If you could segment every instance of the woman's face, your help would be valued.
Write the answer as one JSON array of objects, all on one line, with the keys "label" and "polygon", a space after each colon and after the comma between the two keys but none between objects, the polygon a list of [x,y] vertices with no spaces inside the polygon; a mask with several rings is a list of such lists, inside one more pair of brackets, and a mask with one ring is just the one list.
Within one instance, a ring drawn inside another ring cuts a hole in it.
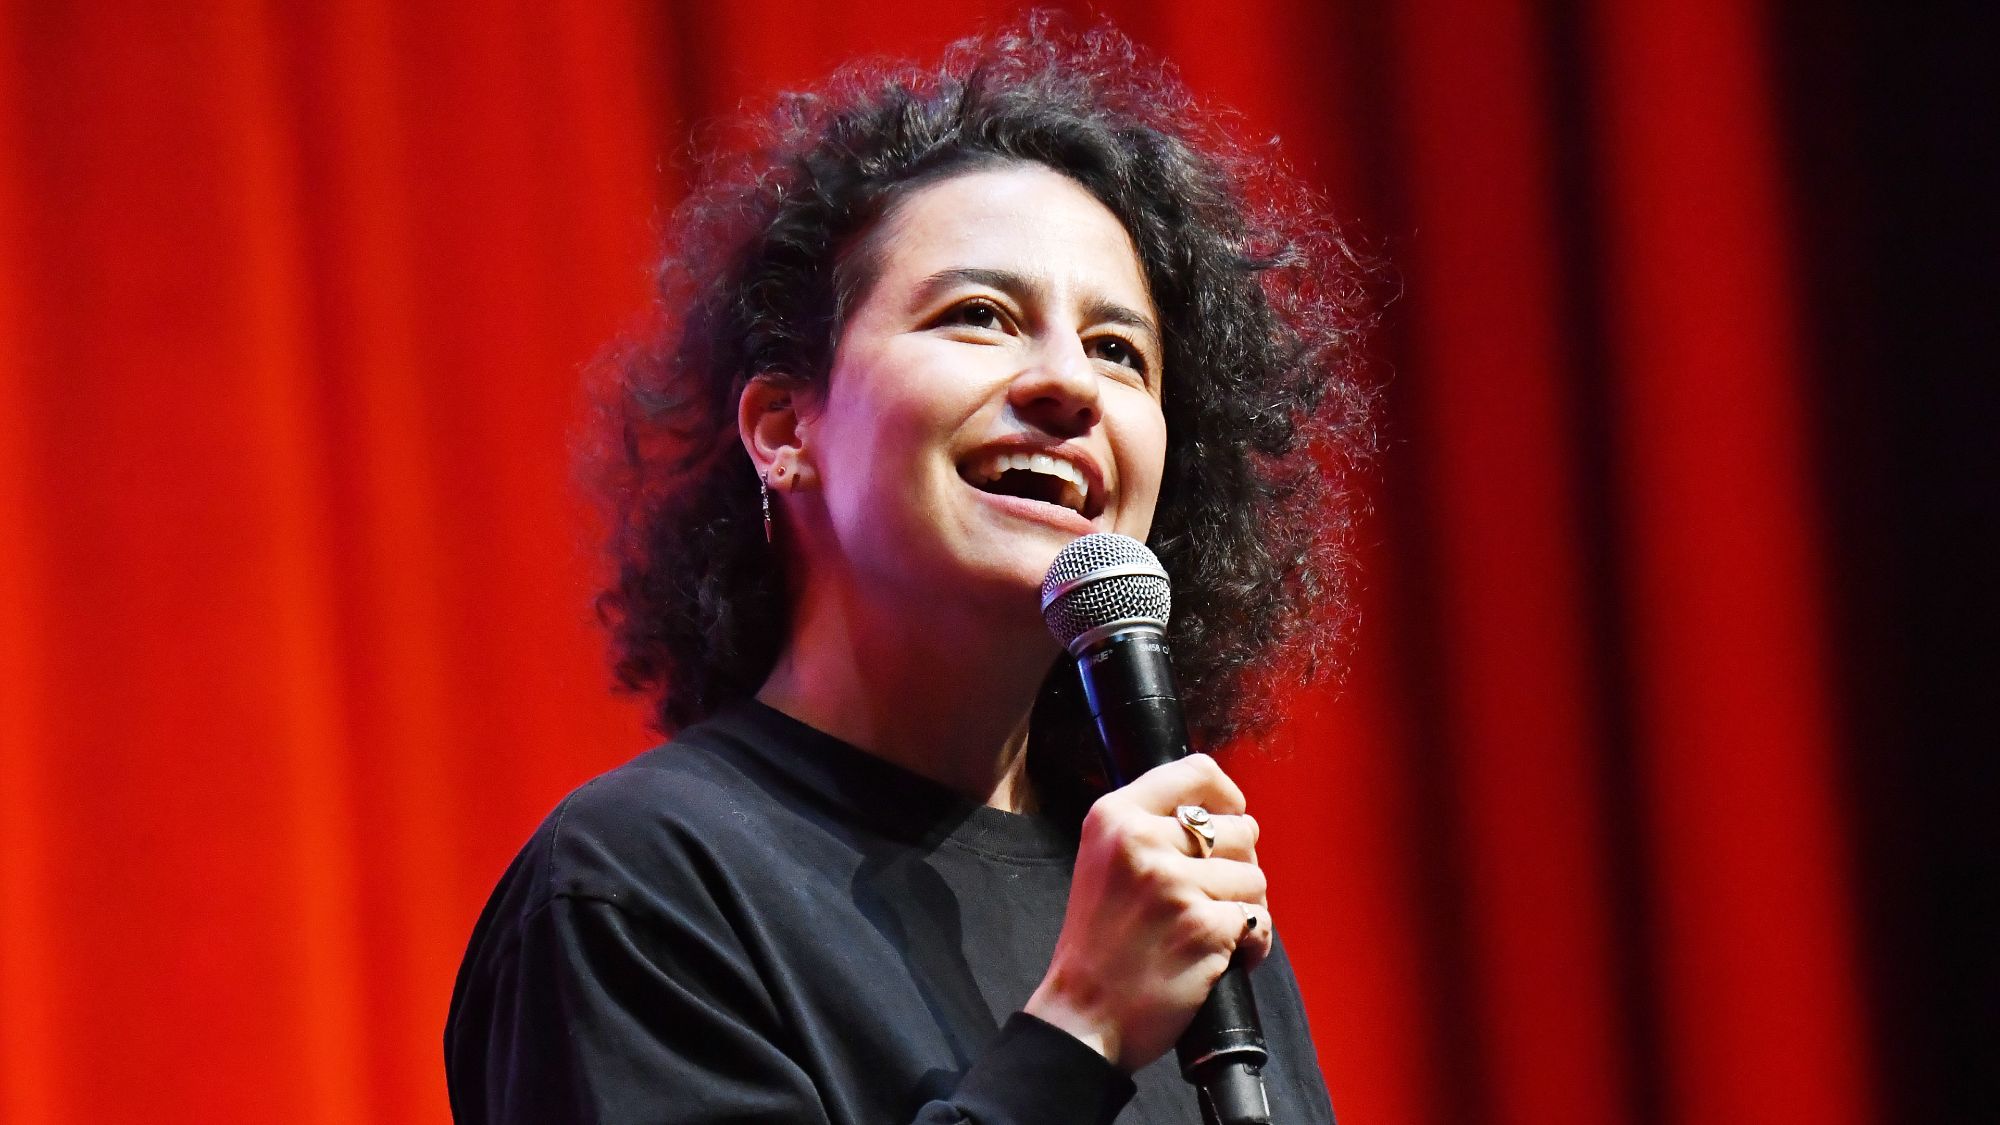
[{"label": "woman's face", "polygon": [[894,208],[874,238],[875,277],[842,332],[826,393],[801,411],[802,456],[818,477],[806,543],[808,577],[852,582],[865,599],[881,593],[920,612],[978,606],[1037,617],[1036,588],[1059,549],[1091,531],[1114,531],[1143,539],[1150,528],[1162,476],[1166,434],[1160,399],[1163,373],[1159,321],[1131,240],[1114,215],[1077,183],[1040,165],[1023,164],[959,175],[919,189]]}]

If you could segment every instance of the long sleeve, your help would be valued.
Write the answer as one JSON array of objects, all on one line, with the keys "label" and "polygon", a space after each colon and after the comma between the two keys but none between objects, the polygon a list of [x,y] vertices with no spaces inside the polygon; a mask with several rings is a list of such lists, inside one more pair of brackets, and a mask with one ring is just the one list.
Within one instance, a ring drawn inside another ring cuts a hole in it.
[{"label": "long sleeve", "polygon": [[[758,1013],[768,1006],[745,984],[740,952],[691,926],[671,936],[640,924],[610,902],[559,894],[525,917],[512,932],[495,935],[495,948],[472,953],[447,1030],[447,1061],[454,1117],[461,1123],[569,1122],[596,1123],[768,1121],[806,1123],[827,1121],[810,1079],[775,1046]],[[652,952],[672,940],[675,960],[665,964]]]},{"label": "long sleeve", "polygon": [[[558,894],[468,965],[446,1037],[453,1113],[461,1123],[703,1123],[746,1122],[820,1123],[832,1120],[816,1082],[781,1045],[784,1032],[743,951],[727,940],[720,916],[706,930],[692,917],[642,922],[608,901]],[[1133,1093],[1130,1079],[1073,1038],[1024,1014],[1015,1015],[947,1096],[923,1105],[913,1119],[920,1125],[1103,1124],[1113,1118]]]}]

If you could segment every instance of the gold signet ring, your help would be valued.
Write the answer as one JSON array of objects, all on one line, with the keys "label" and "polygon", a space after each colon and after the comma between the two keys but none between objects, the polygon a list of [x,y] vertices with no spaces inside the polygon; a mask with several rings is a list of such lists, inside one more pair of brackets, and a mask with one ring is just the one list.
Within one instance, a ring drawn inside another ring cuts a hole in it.
[{"label": "gold signet ring", "polygon": [[1208,858],[1214,850],[1216,838],[1210,813],[1200,805],[1181,805],[1176,808],[1176,818],[1194,841],[1197,853],[1202,858]]}]

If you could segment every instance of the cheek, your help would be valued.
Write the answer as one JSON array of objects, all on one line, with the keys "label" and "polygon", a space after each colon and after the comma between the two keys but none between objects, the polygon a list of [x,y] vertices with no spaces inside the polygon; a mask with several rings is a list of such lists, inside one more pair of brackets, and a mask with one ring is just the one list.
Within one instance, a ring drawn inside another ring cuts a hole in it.
[{"label": "cheek", "polygon": [[1121,476],[1126,491],[1134,503],[1131,515],[1143,518],[1149,528],[1155,511],[1163,476],[1167,439],[1164,419],[1154,403],[1146,414],[1134,420],[1119,443]]},{"label": "cheek", "polygon": [[940,377],[935,364],[923,364],[906,349],[885,349],[864,357],[856,357],[836,371],[825,412],[819,425],[820,461],[837,481],[836,490],[866,492],[907,490],[914,469],[930,460],[957,410],[948,379]]},{"label": "cheek", "polygon": [[908,391],[891,358],[878,354],[845,357],[829,381],[828,399],[818,435],[826,445],[837,449],[842,460],[861,460],[869,456],[873,447],[892,439],[902,429],[910,408]]},{"label": "cheek", "polygon": [[979,363],[986,357],[982,350],[910,333],[885,342],[864,358],[859,357],[847,372],[855,391],[852,409],[873,419],[894,419],[905,425],[930,423],[955,418],[967,408],[967,401],[984,372]]}]

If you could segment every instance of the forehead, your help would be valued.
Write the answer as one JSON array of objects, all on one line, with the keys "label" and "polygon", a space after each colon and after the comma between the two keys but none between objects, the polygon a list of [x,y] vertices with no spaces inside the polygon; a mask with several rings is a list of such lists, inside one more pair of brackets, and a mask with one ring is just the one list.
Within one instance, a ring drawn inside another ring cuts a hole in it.
[{"label": "forehead", "polygon": [[943,270],[970,267],[1004,269],[1066,287],[1151,308],[1146,282],[1132,239],[1115,215],[1076,181],[1041,165],[1024,164],[969,172],[922,187],[898,203],[883,222],[877,262],[877,283],[908,285]]}]

